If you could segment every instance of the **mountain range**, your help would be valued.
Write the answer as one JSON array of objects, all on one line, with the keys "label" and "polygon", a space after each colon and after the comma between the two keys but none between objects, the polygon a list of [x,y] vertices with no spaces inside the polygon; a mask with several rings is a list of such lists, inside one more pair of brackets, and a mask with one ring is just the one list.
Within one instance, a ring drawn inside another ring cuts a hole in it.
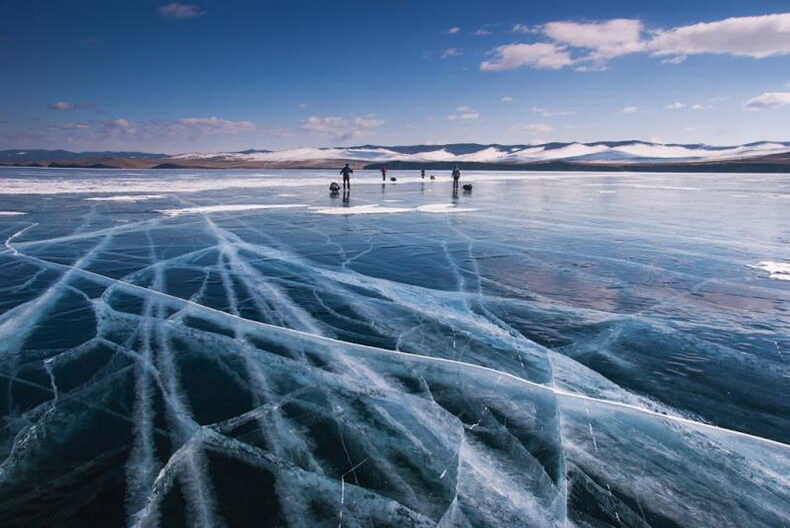
[{"label": "mountain range", "polygon": [[467,169],[554,170],[713,170],[753,172],[790,172],[790,142],[772,142],[764,141],[732,146],[714,146],[702,144],[669,144],[631,140],[613,141],[503,145],[495,144],[460,143],[439,145],[388,146],[374,145],[322,148],[304,147],[278,151],[255,149],[234,152],[184,153],[173,155],[138,152],[74,152],[59,150],[0,150],[0,164],[28,166],[120,168],[334,168],[347,161],[355,168],[375,169],[384,166],[403,169],[433,168],[440,169],[457,165]]}]

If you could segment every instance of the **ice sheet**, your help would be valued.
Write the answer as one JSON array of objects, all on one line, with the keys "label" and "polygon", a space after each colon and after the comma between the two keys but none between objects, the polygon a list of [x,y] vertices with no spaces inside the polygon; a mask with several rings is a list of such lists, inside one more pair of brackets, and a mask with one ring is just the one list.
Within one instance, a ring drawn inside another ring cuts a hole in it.
[{"label": "ice sheet", "polygon": [[[397,173],[397,186],[363,173],[349,195],[332,198],[326,187],[333,176],[301,171],[279,173],[260,187],[236,186],[262,177],[219,172],[34,171],[34,179],[72,191],[49,195],[19,193],[27,170],[7,170],[5,208],[28,214],[0,217],[0,518],[5,526],[335,526],[740,527],[785,527],[790,516],[790,413],[786,389],[790,343],[790,283],[768,277],[787,272],[790,203],[764,197],[787,192],[788,177],[774,174],[752,183],[737,175],[537,175],[463,174],[476,182],[472,193],[454,194],[449,179],[422,182],[416,173]],[[101,185],[167,189],[168,194],[151,201],[85,200],[119,195]],[[610,184],[617,193],[593,192],[587,182]],[[403,214],[348,214],[394,209]]]}]

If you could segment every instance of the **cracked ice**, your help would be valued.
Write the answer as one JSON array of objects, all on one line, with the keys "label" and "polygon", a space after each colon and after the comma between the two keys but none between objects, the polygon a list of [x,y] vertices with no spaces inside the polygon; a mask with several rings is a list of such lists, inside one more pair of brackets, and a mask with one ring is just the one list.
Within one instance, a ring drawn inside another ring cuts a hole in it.
[{"label": "cracked ice", "polygon": [[[10,169],[0,172],[1,209],[16,212],[0,216],[0,413],[0,515],[4,526],[454,526],[606,527],[787,526],[790,510],[790,410],[787,399],[790,285],[761,269],[759,262],[790,262],[789,201],[773,201],[771,215],[759,206],[761,198],[789,192],[787,177],[767,175],[759,186],[738,182],[737,175],[469,174],[474,193],[452,196],[449,181],[424,182],[406,172],[396,185],[379,185],[376,174],[359,173],[350,198],[329,198],[326,176],[318,171],[254,174],[237,172],[75,171],[67,173]],[[604,195],[589,188],[603,185],[617,190]],[[722,204],[721,193],[740,197]]]}]

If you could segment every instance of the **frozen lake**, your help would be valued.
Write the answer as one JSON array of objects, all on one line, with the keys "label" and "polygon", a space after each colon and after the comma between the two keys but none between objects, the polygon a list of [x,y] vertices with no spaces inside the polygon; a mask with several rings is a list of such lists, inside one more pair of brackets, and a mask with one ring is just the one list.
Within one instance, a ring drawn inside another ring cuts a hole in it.
[{"label": "frozen lake", "polygon": [[411,172],[389,172],[399,180],[382,184],[378,173],[357,172],[350,195],[328,196],[333,171],[129,171],[2,168],[0,177],[0,392],[0,516],[3,526],[317,526],[742,527],[790,527],[790,174],[463,173],[461,181],[475,186],[454,196],[448,174],[436,172],[435,182]]}]

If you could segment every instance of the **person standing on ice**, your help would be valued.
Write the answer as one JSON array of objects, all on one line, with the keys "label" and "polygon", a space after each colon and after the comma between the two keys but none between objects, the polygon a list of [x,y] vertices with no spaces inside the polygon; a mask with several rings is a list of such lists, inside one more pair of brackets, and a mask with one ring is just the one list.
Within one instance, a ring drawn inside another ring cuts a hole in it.
[{"label": "person standing on ice", "polygon": [[382,167],[381,170],[382,177],[382,181],[386,181],[386,177],[387,169],[386,167]]},{"label": "person standing on ice", "polygon": [[422,169],[421,172],[421,178],[424,179],[425,179],[425,169]]},{"label": "person standing on ice", "polygon": [[353,172],[348,163],[346,163],[344,167],[340,171],[341,176],[342,174],[343,186],[344,191],[347,187],[350,191],[350,176]]},{"label": "person standing on ice", "polygon": [[455,166],[452,172],[453,184],[453,191],[457,191],[459,183],[460,175],[460,170],[458,166]]}]

